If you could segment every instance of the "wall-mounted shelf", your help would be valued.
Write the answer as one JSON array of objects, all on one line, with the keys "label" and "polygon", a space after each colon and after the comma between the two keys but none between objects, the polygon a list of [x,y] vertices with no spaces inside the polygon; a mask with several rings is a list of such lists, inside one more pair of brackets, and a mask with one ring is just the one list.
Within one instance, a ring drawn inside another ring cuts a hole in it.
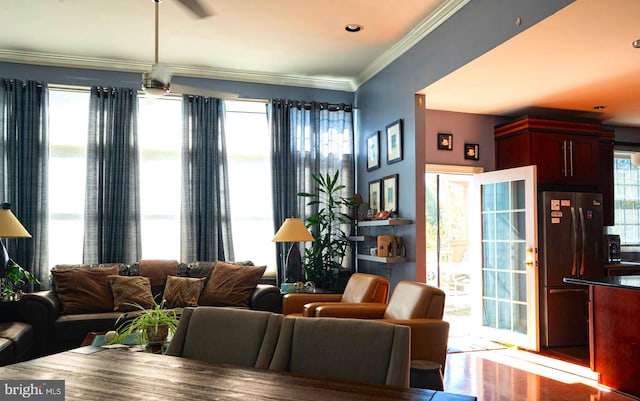
[{"label": "wall-mounted shelf", "polygon": [[[391,227],[391,232],[393,232],[395,226],[408,225],[413,224],[412,220],[400,218],[392,218],[384,220],[374,220],[358,221],[356,227],[356,235],[350,236],[349,240],[355,242],[356,248],[356,259],[360,261],[365,261],[384,264],[404,263],[409,262],[409,258],[402,256],[393,256],[389,257],[381,256],[372,256],[368,254],[368,249],[376,247],[376,239],[379,234],[384,231],[384,227]],[[357,253],[359,251],[365,250],[365,253]]]},{"label": "wall-mounted shelf", "polygon": [[375,262],[382,263],[402,263],[407,262],[410,260],[406,257],[385,257],[373,256],[362,254],[358,254],[356,255],[357,259],[362,260]]},{"label": "wall-mounted shelf", "polygon": [[391,218],[393,219],[380,220],[362,221],[358,221],[357,225],[361,227],[389,226],[400,225],[405,225],[414,223],[410,219]]}]

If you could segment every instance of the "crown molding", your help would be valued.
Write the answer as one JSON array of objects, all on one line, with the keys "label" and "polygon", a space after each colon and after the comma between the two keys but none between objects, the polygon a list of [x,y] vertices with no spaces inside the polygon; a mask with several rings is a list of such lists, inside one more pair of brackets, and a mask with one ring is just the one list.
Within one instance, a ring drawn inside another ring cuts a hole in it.
[{"label": "crown molding", "polygon": [[434,30],[446,20],[472,0],[449,0],[440,5],[437,9],[424,19],[406,35],[399,41],[397,42],[369,65],[363,71],[354,82],[355,90],[390,64]]},{"label": "crown molding", "polygon": [[[353,92],[355,89],[353,80],[349,79],[330,78],[272,74],[246,71],[217,69],[168,64],[173,76],[177,76],[226,80],[254,83],[291,86],[344,91]],[[98,70],[107,70],[144,73],[150,69],[151,64],[147,62],[65,55],[19,51],[0,49],[0,62],[22,63],[27,64]]]}]

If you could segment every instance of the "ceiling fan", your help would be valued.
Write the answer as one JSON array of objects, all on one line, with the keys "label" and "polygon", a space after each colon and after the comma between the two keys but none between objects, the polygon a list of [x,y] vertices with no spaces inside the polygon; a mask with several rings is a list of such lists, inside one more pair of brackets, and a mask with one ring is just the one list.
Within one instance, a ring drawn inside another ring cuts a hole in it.
[{"label": "ceiling fan", "polygon": [[[145,93],[155,96],[160,96],[168,94],[169,92],[180,93],[202,96],[223,98],[225,99],[238,98],[238,94],[224,92],[208,89],[176,84],[171,84],[171,74],[167,65],[158,62],[159,37],[159,3],[163,0],[152,0],[155,4],[155,60],[151,70],[143,73],[142,82],[142,88]],[[202,0],[177,0],[199,18],[204,18],[215,14],[206,10],[200,2]]]}]

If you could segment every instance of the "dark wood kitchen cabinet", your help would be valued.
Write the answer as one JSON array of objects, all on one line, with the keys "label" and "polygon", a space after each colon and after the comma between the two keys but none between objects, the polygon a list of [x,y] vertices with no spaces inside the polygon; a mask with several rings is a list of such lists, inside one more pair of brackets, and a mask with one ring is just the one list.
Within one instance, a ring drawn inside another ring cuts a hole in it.
[{"label": "dark wood kitchen cabinet", "polygon": [[523,117],[512,122],[495,127],[495,144],[496,170],[531,165],[537,165],[537,183],[541,189],[594,192],[603,192],[604,220],[606,225],[613,225],[613,132],[604,130],[600,122],[579,122]]}]

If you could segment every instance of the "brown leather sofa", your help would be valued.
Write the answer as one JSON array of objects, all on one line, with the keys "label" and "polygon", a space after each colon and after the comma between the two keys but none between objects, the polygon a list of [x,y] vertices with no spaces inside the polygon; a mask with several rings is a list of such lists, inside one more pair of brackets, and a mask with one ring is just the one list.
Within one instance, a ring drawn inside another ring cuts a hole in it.
[{"label": "brown leather sofa", "polygon": [[28,359],[31,355],[33,340],[33,330],[31,326],[22,322],[0,322],[0,366],[2,366],[18,362]]},{"label": "brown leather sofa", "polygon": [[[92,332],[103,332],[116,329],[116,320],[123,314],[118,311],[106,311],[95,313],[76,313],[68,314],[62,313],[62,304],[54,289],[50,290],[25,294],[21,301],[20,311],[22,320],[32,326],[34,340],[32,350],[32,356],[41,356],[70,349],[81,345],[86,335]],[[167,263],[163,263],[164,268],[141,272],[139,262],[129,265],[119,265],[119,276],[136,276],[141,275],[150,277],[151,290],[155,299],[160,303],[168,275],[175,275],[181,277],[203,277],[207,280],[215,266],[215,262],[195,262],[187,264],[173,261],[174,266],[167,269]],[[279,313],[281,309],[281,295],[279,290],[276,286],[264,284],[258,284],[250,295],[248,302],[248,309],[269,311]],[[50,287],[55,289],[55,284]]]},{"label": "brown leather sofa", "polygon": [[449,323],[442,319],[444,311],[445,294],[441,289],[421,283],[409,281],[400,281],[395,288],[388,304],[372,303],[341,303],[325,304],[315,308],[315,317],[329,317],[373,319],[383,322],[407,326],[411,327],[411,360],[425,360],[437,362],[442,366],[443,372],[446,360],[449,327]]},{"label": "brown leather sofa", "polygon": [[389,291],[389,281],[382,277],[376,275],[361,273],[353,273],[348,281],[343,294],[303,293],[297,293],[287,294],[283,297],[282,304],[282,310],[283,314],[288,315],[311,317],[315,316],[315,309],[325,304],[344,303],[362,303],[360,302],[385,304],[387,300]]}]

